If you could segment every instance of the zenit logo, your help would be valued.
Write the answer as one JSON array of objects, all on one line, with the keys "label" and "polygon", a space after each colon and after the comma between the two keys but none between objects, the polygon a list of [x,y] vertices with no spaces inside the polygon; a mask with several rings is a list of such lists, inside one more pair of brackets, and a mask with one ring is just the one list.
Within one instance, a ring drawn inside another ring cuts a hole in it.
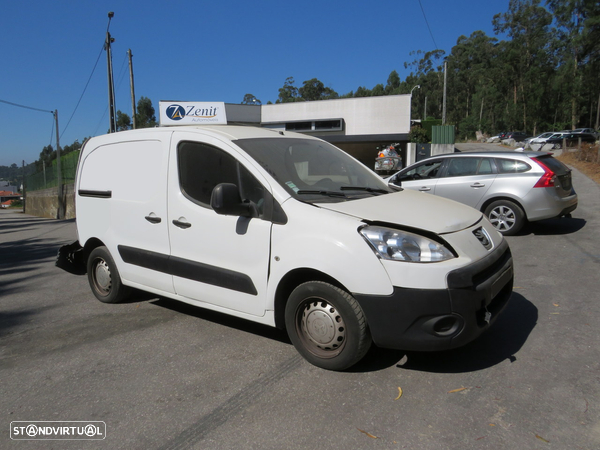
[{"label": "zenit logo", "polygon": [[166,108],[166,115],[170,120],[177,121],[187,118],[192,122],[208,122],[206,121],[214,122],[218,114],[219,107],[214,105],[198,104],[184,106],[177,104],[172,104]]},{"label": "zenit logo", "polygon": [[168,118],[175,121],[181,120],[185,117],[186,113],[184,108],[179,105],[175,104],[167,107],[166,112]]}]

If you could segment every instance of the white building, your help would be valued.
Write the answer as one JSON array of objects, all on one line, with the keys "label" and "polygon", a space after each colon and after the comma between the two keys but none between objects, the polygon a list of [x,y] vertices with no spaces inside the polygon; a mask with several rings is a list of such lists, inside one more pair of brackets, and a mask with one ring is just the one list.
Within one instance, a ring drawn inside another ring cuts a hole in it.
[{"label": "white building", "polygon": [[411,121],[410,113],[411,107],[411,94],[369,97],[260,105],[225,104],[228,123],[249,123],[284,131],[293,131],[317,136],[337,146],[361,161],[369,167],[373,167],[378,147],[393,144],[400,144],[403,159],[407,164],[411,158],[407,159],[406,151]]}]

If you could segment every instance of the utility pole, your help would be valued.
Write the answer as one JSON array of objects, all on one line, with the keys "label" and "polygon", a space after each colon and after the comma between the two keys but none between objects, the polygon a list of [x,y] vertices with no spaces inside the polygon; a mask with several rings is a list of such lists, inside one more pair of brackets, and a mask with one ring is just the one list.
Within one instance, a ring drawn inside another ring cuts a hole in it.
[{"label": "utility pole", "polygon": [[424,121],[427,120],[426,112],[427,110],[427,96],[425,96],[424,108],[424,112],[423,119]]},{"label": "utility pole", "polygon": [[599,95],[598,102],[596,119],[595,126],[595,130],[599,130],[598,129],[600,126],[600,93]]},{"label": "utility pole", "polygon": [[446,121],[446,94],[447,74],[447,62],[444,62],[444,79],[443,100],[443,108],[442,121],[442,125],[445,125]]},{"label": "utility pole", "polygon": [[106,36],[105,45],[104,47],[107,53],[108,88],[109,112],[109,132],[112,133],[116,131],[115,104],[112,59],[111,45],[114,40],[111,36],[109,31],[110,21],[114,16],[114,12],[109,12],[108,15],[109,20],[107,28]]},{"label": "utility pole", "polygon": [[54,114],[56,129],[56,141],[57,163],[57,188],[58,198],[57,219],[65,219],[65,208],[63,192],[63,188],[61,166],[61,159],[59,137],[58,113],[55,109]]},{"label": "utility pole", "polygon": [[26,161],[22,160],[22,186],[23,206],[23,212],[25,213],[27,212],[26,207],[26,197],[27,193],[26,188],[26,183],[25,166],[25,162]]},{"label": "utility pole", "polygon": [[132,53],[130,48],[128,51],[129,62],[130,82],[131,93],[132,109],[132,128],[136,130],[136,109],[135,102],[134,79],[133,72]]}]

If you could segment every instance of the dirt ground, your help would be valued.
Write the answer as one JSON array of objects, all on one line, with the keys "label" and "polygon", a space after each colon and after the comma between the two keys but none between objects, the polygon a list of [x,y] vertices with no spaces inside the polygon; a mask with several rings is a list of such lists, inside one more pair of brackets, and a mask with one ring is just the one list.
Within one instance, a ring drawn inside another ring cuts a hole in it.
[{"label": "dirt ground", "polygon": [[585,149],[580,152],[571,152],[563,153],[557,158],[566,164],[576,168],[598,184],[600,184],[600,151],[597,146],[586,150]]}]

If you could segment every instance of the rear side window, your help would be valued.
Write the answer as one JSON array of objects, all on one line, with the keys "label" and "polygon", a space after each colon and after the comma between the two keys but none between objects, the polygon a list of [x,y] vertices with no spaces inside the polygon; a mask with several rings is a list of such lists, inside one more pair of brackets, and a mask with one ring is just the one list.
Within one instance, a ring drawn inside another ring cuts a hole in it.
[{"label": "rear side window", "polygon": [[523,173],[529,171],[532,167],[524,161],[509,159],[496,159],[496,163],[499,173]]},{"label": "rear side window", "polygon": [[463,176],[482,175],[493,173],[491,162],[489,158],[467,157],[461,157],[459,158],[451,158],[449,162],[446,174],[447,177]]},{"label": "rear side window", "polygon": [[547,167],[558,175],[563,175],[570,170],[560,161],[556,159],[551,155],[545,155],[536,158],[541,162]]}]

